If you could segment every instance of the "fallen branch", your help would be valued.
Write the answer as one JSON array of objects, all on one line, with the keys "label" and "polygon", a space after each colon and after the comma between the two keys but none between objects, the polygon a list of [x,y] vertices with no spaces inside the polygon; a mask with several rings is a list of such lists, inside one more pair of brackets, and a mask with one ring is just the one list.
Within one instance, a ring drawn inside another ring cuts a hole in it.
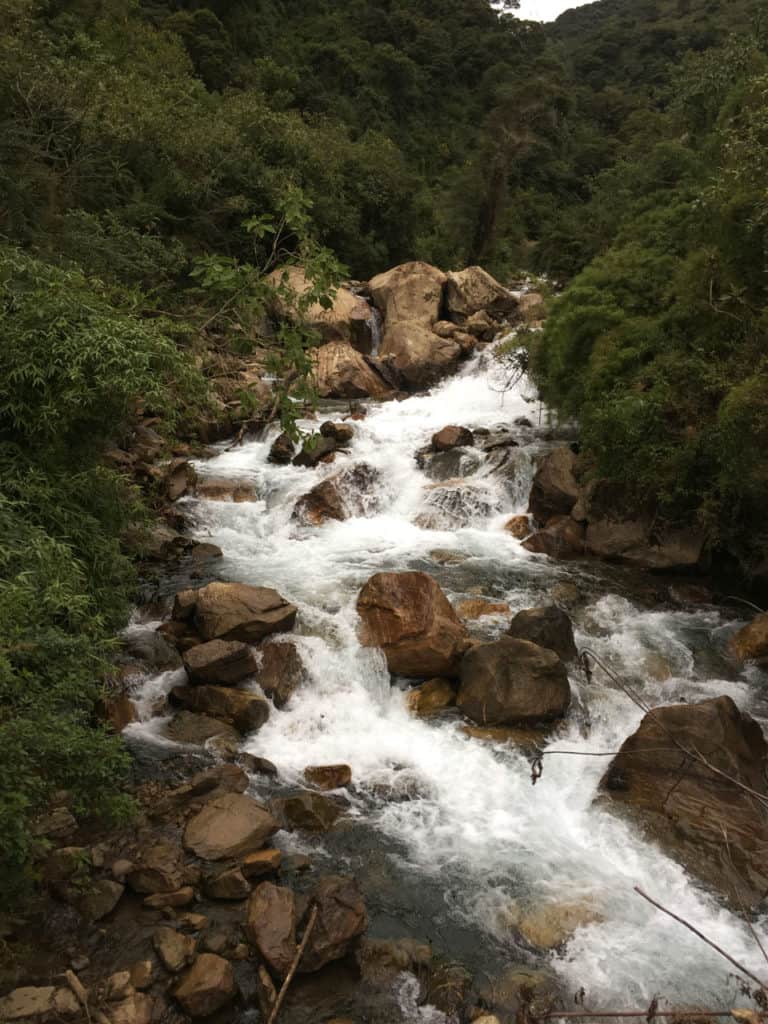
[{"label": "fallen branch", "polygon": [[764,991],[768,991],[766,984],[718,945],[690,923],[649,896],[636,885],[634,891],[652,905],[685,927],[731,963],[740,972],[754,982]]},{"label": "fallen branch", "polygon": [[306,947],[317,919],[318,911],[316,904],[312,909],[310,917],[301,942],[298,948],[292,964],[278,995],[276,1001],[268,1019],[267,1024],[274,1024],[288,989],[290,985]]}]

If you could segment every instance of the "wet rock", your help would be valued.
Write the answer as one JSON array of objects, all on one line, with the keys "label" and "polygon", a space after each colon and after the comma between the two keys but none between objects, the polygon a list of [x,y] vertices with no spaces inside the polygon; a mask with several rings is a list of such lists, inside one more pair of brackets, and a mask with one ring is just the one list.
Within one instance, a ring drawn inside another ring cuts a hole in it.
[{"label": "wet rock", "polygon": [[748,714],[739,710],[729,697],[724,696],[696,703],[664,706],[646,714],[636,732],[625,741],[600,783],[604,797],[627,808],[651,827],[653,836],[683,861],[688,869],[732,899],[735,892],[746,906],[757,903],[768,889],[768,871],[763,853],[768,846],[768,820],[753,796],[728,779],[716,774],[697,758],[697,754],[731,778],[767,798],[768,747],[759,724]]},{"label": "wet rock", "polygon": [[483,459],[475,448],[456,448],[445,451],[434,451],[430,445],[417,451],[415,458],[418,466],[430,479],[436,482],[444,482],[470,476],[478,470]]},{"label": "wet rock", "polygon": [[276,438],[269,451],[268,460],[271,464],[286,465],[292,461],[295,451],[295,446],[293,441],[287,433],[283,432]]},{"label": "wet rock", "polygon": [[502,1013],[505,1018],[514,1019],[522,1007],[527,1007],[532,1017],[542,1016],[562,1006],[557,979],[550,971],[515,966],[506,970],[499,976],[490,979],[480,986],[480,994],[486,1004]]},{"label": "wet rock", "polygon": [[227,687],[217,686],[195,686],[193,687],[175,687],[169,695],[171,703],[189,710],[209,715],[234,727],[240,734],[245,735],[256,731],[262,727],[269,717],[269,703],[255,694]]},{"label": "wet rock", "polygon": [[343,764],[338,765],[316,766],[307,767],[304,771],[304,776],[307,782],[324,791],[329,791],[348,786],[352,779],[352,772],[350,766]]},{"label": "wet rock", "polygon": [[569,514],[575,505],[580,493],[578,484],[574,475],[576,456],[570,448],[564,446],[554,450],[545,457],[534,478],[529,505],[529,510],[538,522],[545,523],[555,516]]},{"label": "wet rock", "polygon": [[374,511],[378,504],[373,491],[381,476],[378,470],[366,463],[360,463],[349,469],[346,469],[323,481],[298,500],[293,511],[293,518],[310,525],[320,525],[329,519],[342,521],[353,516],[362,516]]},{"label": "wet rock", "polygon": [[353,878],[341,876],[328,876],[322,878],[312,895],[318,913],[316,923],[312,932],[299,968],[300,973],[310,973],[318,970],[330,962],[347,955],[356,939],[364,933],[367,927],[367,912],[357,883]]},{"label": "wet rock", "polygon": [[556,949],[572,937],[579,928],[603,919],[593,906],[584,902],[565,902],[563,903],[552,903],[525,910],[516,914],[510,922],[531,945],[548,950]]},{"label": "wet rock", "polygon": [[423,528],[448,530],[455,529],[485,520],[497,509],[493,498],[485,487],[463,480],[448,480],[428,486],[425,498],[426,511],[417,517],[416,523]]},{"label": "wet rock", "polygon": [[554,604],[549,606],[523,610],[514,616],[507,631],[509,636],[528,641],[553,651],[565,662],[576,658],[577,652],[571,620],[565,612]]},{"label": "wet rock", "polygon": [[296,645],[289,641],[274,641],[264,645],[261,649],[261,662],[256,679],[266,696],[273,700],[277,708],[283,708],[305,679],[305,670]]},{"label": "wet rock", "polygon": [[175,648],[159,633],[154,628],[130,633],[123,637],[123,650],[128,658],[142,661],[149,667],[161,671],[176,668],[181,665],[181,659]]},{"label": "wet rock", "polygon": [[195,626],[204,640],[237,640],[247,643],[255,643],[272,633],[289,631],[293,628],[297,612],[296,607],[287,602],[273,589],[237,583],[214,582],[196,591],[178,593],[174,607],[174,619],[183,621],[192,618]]},{"label": "wet rock", "polygon": [[455,370],[462,354],[461,346],[454,340],[442,338],[432,332],[430,328],[418,322],[399,322],[392,326],[388,326],[380,349],[381,357],[397,372],[405,388],[412,391],[424,389]]},{"label": "wet rock", "polygon": [[312,356],[314,363],[318,393],[321,398],[331,398],[350,399],[370,397],[375,398],[382,398],[391,393],[391,388],[380,374],[362,354],[346,343],[332,342],[313,350]]},{"label": "wet rock", "polygon": [[434,451],[439,452],[451,450],[460,447],[472,447],[474,444],[474,436],[470,430],[464,427],[456,426],[446,426],[432,436],[431,442],[431,446]]},{"label": "wet rock", "polygon": [[350,424],[327,421],[320,426],[320,435],[334,441],[337,445],[342,447],[350,445],[354,437],[355,432],[354,428]]},{"label": "wet rock", "polygon": [[100,879],[90,884],[88,891],[81,901],[80,906],[81,911],[86,918],[93,921],[101,920],[113,911],[125,890],[125,886],[115,881],[107,879]]},{"label": "wet rock", "polygon": [[390,672],[412,678],[427,678],[437,676],[455,677],[462,656],[470,644],[466,630],[439,586],[432,577],[420,572],[380,573],[373,575],[358,596],[357,609],[362,621],[361,640],[364,646],[377,646],[383,650]]},{"label": "wet rock", "polygon": [[244,929],[249,940],[277,976],[283,977],[289,970],[296,953],[297,910],[293,891],[265,881],[255,889],[248,902]]},{"label": "wet rock", "polygon": [[258,757],[247,753],[240,756],[240,760],[246,770],[253,774],[258,774],[273,778],[278,776],[278,770],[274,763],[264,758]]},{"label": "wet rock", "polygon": [[760,664],[765,664],[768,659],[768,612],[759,615],[750,623],[738,631],[731,639],[730,644],[732,652],[741,661],[754,661]]},{"label": "wet rock", "polygon": [[604,518],[589,522],[586,531],[585,545],[589,554],[607,561],[615,561],[654,571],[690,570],[701,562],[704,552],[706,537],[703,532],[695,530],[656,530],[652,522],[646,519],[622,520]]},{"label": "wet rock", "polygon": [[150,988],[154,982],[156,973],[154,960],[146,959],[134,963],[130,968],[129,973],[130,983],[138,990],[144,990]]},{"label": "wet rock", "polygon": [[212,501],[231,501],[235,503],[252,502],[256,500],[256,494],[253,485],[245,480],[220,477],[208,477],[199,481],[197,487],[197,497]]},{"label": "wet rock", "polygon": [[464,1020],[472,985],[472,977],[466,969],[458,964],[444,964],[437,967],[430,975],[425,1001],[453,1019]]},{"label": "wet rock", "polygon": [[374,277],[368,284],[375,304],[384,316],[387,327],[406,321],[430,325],[438,320],[443,297],[443,288],[447,276],[436,267],[423,262],[414,261],[400,265]]},{"label": "wet rock", "polygon": [[442,711],[454,705],[456,697],[455,689],[448,679],[436,678],[427,681],[419,686],[409,691],[406,697],[406,702],[410,711],[420,717],[425,717]]},{"label": "wet rock", "polygon": [[204,891],[207,898],[223,900],[242,900],[249,896],[252,888],[239,867],[226,869],[208,877],[204,881]]},{"label": "wet rock", "polygon": [[314,468],[324,461],[337,450],[337,444],[332,438],[315,435],[305,442],[300,452],[292,460],[294,466],[310,468]]},{"label": "wet rock", "polygon": [[550,593],[552,600],[558,604],[568,607],[572,607],[579,604],[582,599],[582,593],[579,587],[575,584],[567,582],[562,582],[555,585],[552,589]]},{"label": "wet rock", "polygon": [[510,291],[505,288],[480,266],[471,266],[461,271],[448,273],[445,286],[445,301],[452,318],[467,318],[483,310],[495,316],[508,316],[517,310],[517,301]]},{"label": "wet rock", "polygon": [[141,849],[135,856],[131,867],[126,876],[127,885],[135,892],[141,894],[171,893],[181,888],[184,880],[184,864],[182,851],[171,842],[160,841],[150,846]]},{"label": "wet rock", "polygon": [[508,532],[517,539],[522,541],[529,537],[532,532],[532,527],[528,515],[518,515],[510,518],[504,525],[504,530]]},{"label": "wet rock", "polygon": [[475,620],[487,616],[499,616],[511,614],[510,606],[505,602],[494,602],[481,598],[473,598],[461,601],[456,606],[456,611],[460,618],[467,620]]},{"label": "wet rock", "polygon": [[165,727],[165,735],[176,742],[181,744],[193,746],[203,746],[212,738],[224,737],[238,744],[240,739],[239,733],[232,727],[225,723],[203,714],[198,714],[188,711],[179,711]]},{"label": "wet rock", "polygon": [[258,878],[275,872],[280,868],[282,860],[282,852],[277,849],[265,849],[248,854],[241,862],[240,869],[246,879]]},{"label": "wet rock", "polygon": [[219,764],[206,769],[193,776],[189,781],[170,791],[159,805],[160,813],[165,813],[166,806],[182,807],[201,797],[208,799],[228,793],[243,793],[248,785],[248,777],[242,768],[229,764]]},{"label": "wet rock", "polygon": [[430,945],[407,938],[392,940],[364,938],[360,942],[355,956],[364,982],[376,986],[390,986],[401,972],[408,971],[413,973],[424,970],[431,964],[432,952]]},{"label": "wet rock", "polygon": [[435,549],[429,552],[429,558],[436,563],[443,565],[459,565],[466,561],[470,556],[465,553],[448,549]]},{"label": "wet rock", "polygon": [[268,810],[243,794],[231,793],[212,799],[187,825],[184,832],[184,846],[204,860],[214,861],[238,857],[261,848],[269,837],[278,830],[279,825]]},{"label": "wet rock", "polygon": [[193,937],[184,935],[171,927],[161,926],[154,931],[152,940],[154,948],[166,970],[172,973],[178,973],[195,959],[196,941]]},{"label": "wet rock", "polygon": [[194,489],[197,477],[195,470],[189,461],[184,458],[178,458],[173,460],[167,468],[163,484],[166,497],[172,502],[177,500]]},{"label": "wet rock", "polygon": [[194,647],[183,653],[183,663],[192,684],[211,684],[225,686],[234,685],[256,672],[258,665],[252,650],[247,644],[237,641],[212,640]]},{"label": "wet rock", "polygon": [[151,909],[177,908],[187,906],[194,901],[195,895],[193,888],[190,886],[185,886],[175,891],[168,893],[158,893],[146,897],[143,901],[143,905]]},{"label": "wet rock", "polygon": [[199,543],[192,546],[188,553],[188,557],[192,562],[199,563],[211,561],[223,557],[223,550],[218,546],[211,543]]},{"label": "wet rock", "polygon": [[711,590],[707,587],[700,584],[681,582],[673,584],[669,587],[669,597],[675,603],[683,606],[708,604],[713,602],[714,596]]},{"label": "wet rock", "polygon": [[310,791],[302,791],[293,795],[277,798],[271,801],[271,808],[276,817],[283,823],[283,827],[289,830],[303,830],[317,832],[326,831],[333,827],[342,810],[332,800]]},{"label": "wet rock", "polygon": [[552,651],[525,640],[505,638],[491,643],[477,645],[467,652],[461,664],[461,681],[456,704],[466,716],[481,725],[500,725],[549,721],[564,716],[570,703],[570,689],[566,668],[560,658]]},{"label": "wet rock", "polygon": [[565,559],[583,557],[585,550],[586,529],[584,524],[576,522],[569,516],[555,516],[548,520],[546,527],[530,536],[523,541],[523,547],[531,553],[545,554],[554,559]]},{"label": "wet rock", "polygon": [[228,960],[211,953],[203,953],[197,959],[194,964],[173,990],[174,997],[188,1015],[193,1018],[208,1017],[232,1001],[238,992],[232,967]]}]

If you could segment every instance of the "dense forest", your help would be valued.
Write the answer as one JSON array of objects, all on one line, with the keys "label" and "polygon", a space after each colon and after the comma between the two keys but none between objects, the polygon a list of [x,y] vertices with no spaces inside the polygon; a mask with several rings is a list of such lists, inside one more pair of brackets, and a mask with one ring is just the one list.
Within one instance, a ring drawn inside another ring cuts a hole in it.
[{"label": "dense forest", "polygon": [[[768,218],[768,26],[762,4],[741,0],[601,0],[544,26],[518,20],[513,7],[476,0],[193,0],[0,0],[0,520],[0,859],[5,887],[19,892],[30,881],[31,819],[57,789],[71,791],[77,812],[125,816],[131,808],[119,792],[127,761],[117,740],[98,724],[97,706],[116,631],[125,623],[137,572],[125,539],[148,519],[147,498],[103,456],[110,443],[127,435],[138,412],[153,415],[166,439],[195,437],[194,418],[210,409],[210,365],[223,350],[247,351],[257,340],[271,293],[264,276],[279,260],[298,259],[311,270],[320,296],[344,276],[364,278],[404,260],[422,259],[448,269],[479,262],[503,279],[536,272],[564,290],[542,335],[531,340],[531,367],[542,394],[556,415],[580,419],[584,445],[599,472],[621,482],[628,504],[641,498],[666,520],[704,525],[712,548],[758,576],[768,556],[768,392],[766,388],[766,222]],[[311,338],[286,332],[273,339],[277,357],[297,366]]]}]

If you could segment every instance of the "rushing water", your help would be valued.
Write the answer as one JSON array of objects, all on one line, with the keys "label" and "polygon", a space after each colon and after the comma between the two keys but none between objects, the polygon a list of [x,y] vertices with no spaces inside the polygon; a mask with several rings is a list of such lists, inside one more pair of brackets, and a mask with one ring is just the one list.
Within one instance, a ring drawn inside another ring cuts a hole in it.
[{"label": "rushing water", "polygon": [[[298,782],[307,764],[350,763],[354,780],[347,825],[305,847],[337,866],[340,859],[362,877],[379,933],[431,938],[438,950],[491,973],[513,963],[549,963],[571,994],[584,987],[589,1006],[643,1006],[656,994],[675,1004],[735,1006],[738,989],[724,960],[632,892],[637,884],[690,920],[755,972],[766,968],[748,928],[639,831],[593,800],[608,758],[593,756],[549,756],[542,779],[532,787],[529,762],[515,746],[468,737],[458,717],[425,722],[408,714],[402,685],[392,685],[381,654],[358,645],[355,600],[362,584],[377,570],[420,569],[433,573],[453,601],[479,595],[507,602],[514,611],[542,603],[557,583],[574,583],[581,597],[573,603],[577,638],[639,686],[651,704],[729,694],[741,707],[762,712],[748,681],[734,677],[719,651],[733,624],[714,607],[685,611],[665,603],[650,611],[633,579],[615,568],[558,563],[528,553],[502,527],[508,516],[525,511],[536,453],[547,446],[546,428],[513,427],[522,446],[503,458],[462,465],[459,502],[441,506],[439,489],[418,467],[413,454],[447,423],[494,430],[524,415],[537,422],[539,410],[524,386],[502,393],[503,375],[488,352],[427,395],[371,406],[367,418],[357,423],[351,450],[317,469],[270,465],[266,459],[275,432],[198,465],[203,475],[238,477],[253,484],[259,500],[249,503],[187,501],[198,534],[223,548],[220,578],[274,587],[300,608],[296,640],[308,674],[307,684],[244,747],[277,763],[284,780]],[[573,670],[574,704],[568,721],[550,741],[550,748],[596,753],[615,750],[640,721],[641,712],[598,673],[591,684]],[[318,481],[362,460],[381,472],[365,516],[304,528],[290,518],[296,500]],[[593,916],[558,953],[540,954],[525,946],[510,924],[519,907],[539,908],[550,903],[587,904]],[[174,681],[168,676],[148,682],[143,695],[143,717],[149,717],[153,697]],[[507,617],[478,622],[480,636],[499,635]]]}]

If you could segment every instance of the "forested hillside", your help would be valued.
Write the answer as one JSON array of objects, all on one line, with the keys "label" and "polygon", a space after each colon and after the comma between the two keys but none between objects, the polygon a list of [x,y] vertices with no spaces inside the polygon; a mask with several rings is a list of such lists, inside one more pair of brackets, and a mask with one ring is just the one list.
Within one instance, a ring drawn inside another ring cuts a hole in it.
[{"label": "forested hillside", "polygon": [[[766,396],[766,196],[768,192],[768,70],[759,8],[746,0],[602,0],[542,28],[482,0],[220,0],[209,5],[119,0],[0,0],[0,521],[0,776],[0,841],[7,888],[28,882],[29,820],[57,789],[69,789],[77,811],[126,813],[117,793],[126,765],[120,747],[94,714],[114,634],[125,621],[136,573],[124,537],[147,516],[144,496],[103,456],[110,443],[129,434],[137,414],[154,415],[165,438],[194,439],[193,419],[210,401],[208,382],[216,358],[256,345],[271,296],[264,275],[286,259],[304,263],[321,298],[343,276],[366,278],[403,260],[424,259],[447,269],[479,262],[503,279],[530,270],[568,286],[531,358],[543,396],[555,410],[578,417],[597,471],[622,482],[628,503],[641,494],[660,516],[706,527],[713,547],[734,553],[751,570],[767,555],[763,510],[768,500],[768,400]],[[270,339],[277,358],[299,368],[312,336],[285,331]]]}]

